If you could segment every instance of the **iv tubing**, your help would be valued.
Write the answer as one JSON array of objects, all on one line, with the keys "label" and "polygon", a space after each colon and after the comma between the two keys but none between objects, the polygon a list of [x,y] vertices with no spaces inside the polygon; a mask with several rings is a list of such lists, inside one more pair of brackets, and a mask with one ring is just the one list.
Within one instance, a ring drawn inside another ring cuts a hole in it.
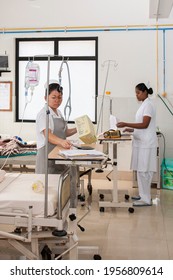
[{"label": "iv tubing", "polygon": [[[70,72],[68,62],[65,60],[63,60],[60,67],[59,72],[59,83],[61,86],[61,75],[63,68],[62,68],[64,63],[66,64],[68,76],[69,86],[69,95],[66,103],[64,107],[64,115],[66,122],[68,122],[71,112],[72,108],[71,110],[71,85]],[[67,109],[69,109],[68,116],[67,118]]]}]

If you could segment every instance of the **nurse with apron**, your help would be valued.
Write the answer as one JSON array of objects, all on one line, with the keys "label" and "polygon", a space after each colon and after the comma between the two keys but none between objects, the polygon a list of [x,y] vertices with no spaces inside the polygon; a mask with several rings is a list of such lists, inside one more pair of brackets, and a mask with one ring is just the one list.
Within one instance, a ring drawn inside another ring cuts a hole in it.
[{"label": "nurse with apron", "polygon": [[[66,123],[58,107],[61,105],[63,96],[63,89],[56,81],[50,83],[49,86],[48,98],[49,110],[50,114],[49,115],[49,120],[48,143],[48,153],[50,153],[56,145],[60,146],[64,149],[70,149],[71,145],[70,141],[65,138],[71,136],[77,132],[76,128],[68,128]],[[45,159],[46,132],[46,105],[38,114],[36,118],[36,124],[37,146],[36,168],[35,172],[38,174],[45,174],[45,169],[47,157]],[[48,160],[48,174],[52,174],[61,173],[65,169],[65,165],[56,165],[54,160]],[[45,98],[46,99],[46,93]]]},{"label": "nurse with apron", "polygon": [[124,132],[133,132],[132,148],[131,169],[137,171],[137,178],[139,195],[131,198],[135,200],[133,206],[152,206],[151,193],[151,184],[153,176],[153,173],[157,171],[157,150],[158,142],[156,132],[156,111],[151,99],[147,96],[153,94],[152,88],[148,89],[144,83],[140,83],[135,88],[137,100],[142,103],[138,110],[136,114],[135,123],[118,122],[117,127],[122,128],[126,127]]}]

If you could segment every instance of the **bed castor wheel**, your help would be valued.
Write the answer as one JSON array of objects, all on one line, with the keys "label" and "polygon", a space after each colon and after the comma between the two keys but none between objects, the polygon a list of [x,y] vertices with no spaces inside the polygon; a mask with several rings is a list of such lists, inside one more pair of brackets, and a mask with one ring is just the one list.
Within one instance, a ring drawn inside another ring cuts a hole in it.
[{"label": "bed castor wheel", "polygon": [[70,214],[69,217],[70,220],[72,221],[76,219],[76,215],[74,214]]},{"label": "bed castor wheel", "polygon": [[99,196],[102,201],[104,199],[104,195],[103,194],[99,194],[101,195]]},{"label": "bed castor wheel", "polygon": [[125,194],[125,200],[129,200],[129,195],[127,194]]},{"label": "bed castor wheel", "polygon": [[20,234],[22,233],[22,229],[18,227],[14,229],[14,233],[19,234]]},{"label": "bed castor wheel", "polygon": [[89,195],[93,194],[92,193],[92,185],[90,184],[88,184],[87,187]]},{"label": "bed castor wheel", "polygon": [[53,229],[52,235],[55,236],[62,237],[67,235],[67,232],[64,230],[59,230],[55,229],[54,231]]},{"label": "bed castor wheel", "polygon": [[103,173],[104,172],[103,169],[98,169],[94,171],[97,173]]},{"label": "bed castor wheel", "polygon": [[51,256],[52,252],[48,246],[47,243],[43,248],[41,252],[42,259],[45,260],[51,260]]},{"label": "bed castor wheel", "polygon": [[101,260],[102,259],[100,255],[96,254],[93,256],[94,261],[95,260]]},{"label": "bed castor wheel", "polygon": [[130,207],[128,209],[129,213],[134,213],[134,208]]},{"label": "bed castor wheel", "polygon": [[100,212],[104,212],[104,207],[100,207]]}]

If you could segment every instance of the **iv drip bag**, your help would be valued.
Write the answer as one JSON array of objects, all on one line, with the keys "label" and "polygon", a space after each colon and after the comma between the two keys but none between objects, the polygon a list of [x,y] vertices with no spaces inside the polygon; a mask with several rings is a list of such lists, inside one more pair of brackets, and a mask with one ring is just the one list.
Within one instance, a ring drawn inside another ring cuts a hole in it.
[{"label": "iv drip bag", "polygon": [[32,91],[36,85],[37,86],[39,83],[40,73],[40,69],[38,64],[34,63],[31,61],[29,61],[26,66],[25,73],[25,88],[27,89],[31,88]]}]

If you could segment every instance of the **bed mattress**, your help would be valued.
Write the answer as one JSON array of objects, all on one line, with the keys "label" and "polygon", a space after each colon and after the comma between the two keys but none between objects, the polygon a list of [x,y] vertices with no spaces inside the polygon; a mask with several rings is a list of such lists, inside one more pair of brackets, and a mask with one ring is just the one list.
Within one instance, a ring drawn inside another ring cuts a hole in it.
[{"label": "bed mattress", "polygon": [[[7,173],[4,179],[0,184],[0,212],[26,213],[28,213],[29,206],[32,206],[33,215],[38,216],[44,216],[44,203],[45,197],[44,190],[40,192],[35,192],[32,188],[33,183],[39,180],[44,184],[45,176],[41,174],[23,174]],[[52,174],[48,176],[48,215],[52,216],[55,212],[57,208],[58,198],[58,184],[60,175]],[[62,197],[63,200],[62,205],[66,203],[69,197],[70,188],[66,183],[66,188],[63,188]]]}]

